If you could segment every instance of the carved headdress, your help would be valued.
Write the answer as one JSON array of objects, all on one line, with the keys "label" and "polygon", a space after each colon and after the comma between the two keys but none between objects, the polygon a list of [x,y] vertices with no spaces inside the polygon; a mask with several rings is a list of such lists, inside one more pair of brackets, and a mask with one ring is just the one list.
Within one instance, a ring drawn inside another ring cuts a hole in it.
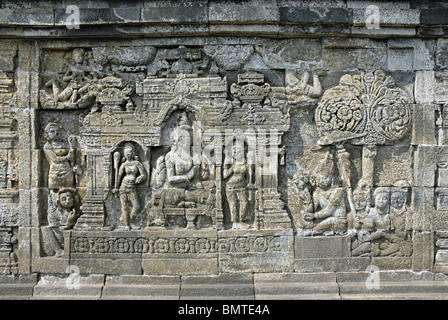
[{"label": "carved headdress", "polygon": [[314,175],[318,175],[319,174],[325,176],[334,175],[335,173],[335,168],[334,159],[333,155],[329,152],[327,152],[322,159],[322,160],[319,161],[314,169]]},{"label": "carved headdress", "polygon": [[374,193],[374,197],[375,197],[379,194],[386,194],[389,198],[390,194],[390,188],[388,187],[379,187],[375,189]]}]

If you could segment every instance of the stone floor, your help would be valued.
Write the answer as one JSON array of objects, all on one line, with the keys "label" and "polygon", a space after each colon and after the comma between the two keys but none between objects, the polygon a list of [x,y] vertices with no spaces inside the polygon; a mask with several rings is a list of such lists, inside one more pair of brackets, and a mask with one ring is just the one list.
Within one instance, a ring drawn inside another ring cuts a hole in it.
[{"label": "stone floor", "polygon": [[73,275],[66,277],[37,274],[17,276],[0,276],[0,299],[39,300],[71,299],[94,300],[248,300],[366,300],[370,299],[393,300],[419,299],[432,300],[448,300],[448,276],[429,272],[391,271],[384,271],[370,274],[366,272],[319,273],[237,274],[223,274],[216,276],[187,276],[93,275],[85,276]]}]

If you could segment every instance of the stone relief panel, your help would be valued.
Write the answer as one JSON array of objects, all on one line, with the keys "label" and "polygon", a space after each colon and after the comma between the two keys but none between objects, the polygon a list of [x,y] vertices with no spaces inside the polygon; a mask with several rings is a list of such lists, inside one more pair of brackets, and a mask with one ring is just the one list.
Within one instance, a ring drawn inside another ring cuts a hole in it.
[{"label": "stone relief panel", "polygon": [[43,62],[42,60],[43,71],[41,87],[39,91],[39,100],[41,108],[56,109],[69,109],[86,108],[92,106],[93,102],[92,85],[98,77],[98,70],[95,69],[92,51],[81,48],[76,48],[69,52],[61,51],[53,52],[43,55]]},{"label": "stone relief panel", "polygon": [[448,155],[446,147],[442,146],[437,146],[432,154],[432,156],[434,161],[433,165],[434,179],[435,184],[434,195],[434,206],[437,211],[437,213],[434,218],[434,222],[443,230],[448,227],[445,221],[448,213],[448,185],[446,181],[447,175],[447,159],[446,161]]},{"label": "stone relief panel", "polygon": [[446,145],[448,137],[447,138],[448,114],[448,109],[447,105],[448,95],[448,72],[444,71],[435,72],[435,81],[433,90],[434,96],[434,101],[430,101],[435,104],[436,132],[436,136],[438,146]]},{"label": "stone relief panel", "polygon": [[76,48],[69,50],[43,50],[41,59],[40,118],[42,134],[41,142],[43,174],[41,180],[47,199],[41,219],[42,252],[44,256],[64,257],[64,244],[73,245],[63,236],[69,234],[63,230],[102,230],[106,232],[150,229],[223,230],[263,230],[291,228],[291,222],[278,191],[278,166],[284,165],[285,152],[280,138],[290,128],[284,88],[270,85],[261,72],[239,72],[235,83],[228,83],[227,78],[217,74],[219,68],[238,69],[241,65],[223,65],[223,54],[237,50],[242,53],[241,64],[252,54],[251,47],[188,48],[183,46],[172,48],[138,47],[110,47]]},{"label": "stone relief panel", "polygon": [[438,231],[436,232],[435,241],[435,258],[434,271],[437,272],[447,273],[448,261],[447,252],[448,254],[448,246],[447,241],[448,235],[446,231]]},{"label": "stone relief panel", "polygon": [[394,79],[381,70],[375,69],[365,69],[358,74],[341,76],[338,86],[327,89],[316,103],[314,119],[317,131],[316,144],[303,147],[303,157],[296,160],[297,169],[290,181],[288,203],[298,236],[303,237],[315,237],[324,236],[349,237],[351,244],[351,256],[364,257],[411,257],[413,250],[412,238],[413,216],[411,190],[413,184],[412,169],[412,150],[406,145],[413,122],[413,99],[406,91],[396,85]]},{"label": "stone relief panel", "polygon": [[[86,193],[83,189],[84,165],[81,150],[82,148],[73,132],[67,132],[63,127],[73,129],[73,125],[66,125],[76,118],[70,116],[66,118],[64,116],[45,113],[41,116],[46,123],[43,129],[42,150],[43,148],[42,169],[43,173],[41,182],[47,197],[44,207],[45,213],[40,216],[40,231],[42,235],[42,253],[46,255],[60,257],[63,253],[64,240],[63,235],[63,230],[73,229],[80,215],[81,195]],[[61,118],[65,118],[63,122]]]},{"label": "stone relief panel", "polygon": [[[409,258],[413,256],[414,211],[413,150],[409,139],[413,123],[414,100],[407,87],[397,84],[392,75],[367,63],[356,72],[327,72],[320,61],[304,49],[302,59],[279,52],[266,45],[150,46],[146,45],[81,47],[66,49],[42,49],[40,61],[39,114],[42,173],[40,182],[45,199],[40,217],[41,255],[59,258],[91,252],[140,254],[148,270],[154,270],[164,258],[149,253],[183,254],[196,252],[193,248],[211,247],[203,252],[205,260],[227,253],[226,259],[243,252],[242,245],[248,245],[247,259],[275,250],[271,246],[279,231],[288,251],[281,252],[289,262],[294,252],[293,243],[311,243],[326,238],[347,243],[351,249],[342,253],[348,257]],[[167,237],[145,238],[145,232],[163,233]],[[439,189],[438,205],[443,206],[443,190]],[[439,161],[438,174],[443,176],[444,162]],[[207,241],[193,235],[205,231]],[[234,264],[222,261],[228,270],[234,270]],[[225,245],[234,246],[234,251],[224,251]],[[89,239],[89,232],[100,235]],[[288,47],[298,41],[287,41]],[[264,238],[257,235],[266,231]]]},{"label": "stone relief panel", "polygon": [[15,93],[17,89],[16,77],[15,73],[17,66],[17,44],[14,42],[1,43],[5,47],[1,50],[2,54],[0,61],[0,173],[0,273],[5,274],[18,274],[18,229],[20,224],[19,209],[19,153],[17,150],[19,134],[18,131],[18,112]]}]

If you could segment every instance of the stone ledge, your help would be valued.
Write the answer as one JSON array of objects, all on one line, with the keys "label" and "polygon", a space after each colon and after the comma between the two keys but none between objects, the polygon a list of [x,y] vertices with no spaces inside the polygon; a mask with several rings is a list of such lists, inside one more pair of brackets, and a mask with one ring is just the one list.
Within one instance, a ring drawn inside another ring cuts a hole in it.
[{"label": "stone ledge", "polygon": [[227,299],[250,300],[255,299],[254,284],[253,274],[242,274],[221,274],[217,276],[198,276],[182,277],[180,295],[180,299],[197,300],[218,300]]},{"label": "stone ledge", "polygon": [[140,276],[129,275],[113,276],[101,275],[81,276],[78,288],[66,286],[67,277],[33,274],[19,277],[9,276],[0,276],[0,300],[64,300],[68,299],[87,300],[129,300],[241,300],[342,300],[378,299],[385,300],[413,300],[417,299],[448,300],[448,277],[439,273],[402,271],[378,271],[378,283],[368,282],[369,272],[281,273],[273,273],[221,274],[217,276]]},{"label": "stone ledge", "polygon": [[[139,8],[115,8],[111,9],[103,8],[93,9],[89,9],[79,8],[79,25],[96,25],[113,24],[132,23],[139,22],[141,13]],[[56,26],[65,26],[67,22],[72,22],[69,18],[73,13],[67,13],[65,9],[57,9],[54,11],[55,17],[55,22]]]},{"label": "stone ledge", "polygon": [[102,292],[101,299],[131,299],[135,300],[146,299],[153,299],[174,300],[179,299],[180,285],[180,277],[176,276],[143,276],[126,275],[122,276],[107,276]]},{"label": "stone ledge", "polygon": [[89,299],[96,299],[100,298],[102,289],[104,284],[104,275],[95,275],[72,277],[45,275],[41,275],[39,280],[33,289],[32,299],[38,300],[39,299],[80,299],[84,300]]},{"label": "stone ledge", "polygon": [[[156,1],[145,7],[141,2],[120,7],[102,6],[87,8],[79,7],[80,29],[66,29],[66,21],[72,14],[59,6],[52,8],[0,8],[0,31],[0,35],[11,37],[28,37],[125,36],[150,34],[154,37],[188,35],[246,35],[251,34],[274,37],[307,35],[322,36],[340,34],[381,38],[390,37],[408,37],[412,36],[427,37],[447,36],[448,8],[432,8],[384,7],[379,5],[379,29],[369,29],[365,26],[366,12],[363,6],[351,4],[347,7],[330,7],[323,11],[318,8],[301,6],[301,7],[266,0],[259,3],[252,1],[245,2],[244,5],[214,1],[202,1],[189,4],[175,3],[170,6]],[[190,26],[200,27],[200,31]],[[57,30],[48,30],[55,27]]]},{"label": "stone ledge", "polygon": [[268,299],[268,300],[317,299],[331,300],[340,299],[338,285],[336,281],[336,273],[310,273],[306,274],[298,273],[285,273],[281,274],[254,274],[254,282],[256,299],[264,300]]}]

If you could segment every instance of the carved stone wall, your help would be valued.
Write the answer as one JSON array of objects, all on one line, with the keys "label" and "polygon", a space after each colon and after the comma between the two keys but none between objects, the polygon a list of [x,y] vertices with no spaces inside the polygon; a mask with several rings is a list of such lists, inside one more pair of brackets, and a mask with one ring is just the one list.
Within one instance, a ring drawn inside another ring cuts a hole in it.
[{"label": "carved stone wall", "polygon": [[[447,4],[426,2],[298,1],[251,0],[234,2],[213,0],[140,1],[117,4],[111,1],[87,2],[75,1],[72,16],[61,2],[2,1],[0,43],[0,270],[4,274],[64,274],[69,266],[76,266],[82,274],[121,274],[182,275],[260,272],[304,272],[363,271],[372,264],[383,270],[402,270],[448,272],[448,97]],[[372,4],[379,10],[379,28],[367,26],[366,7]]]}]

